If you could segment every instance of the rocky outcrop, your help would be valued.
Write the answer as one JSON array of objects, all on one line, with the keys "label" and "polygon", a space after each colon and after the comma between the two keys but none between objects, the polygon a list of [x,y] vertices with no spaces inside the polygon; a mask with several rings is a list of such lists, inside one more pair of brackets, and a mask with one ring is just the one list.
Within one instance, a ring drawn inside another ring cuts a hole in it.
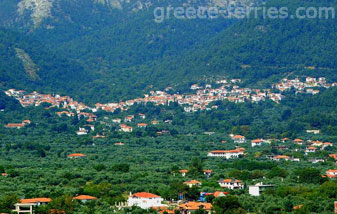
[{"label": "rocky outcrop", "polygon": [[55,0],[21,0],[18,4],[18,11],[17,9],[18,14],[22,16],[27,10],[31,15],[30,15],[33,22],[34,26],[38,26],[45,18],[50,17],[52,16],[51,11],[51,10],[53,6],[53,1]]}]

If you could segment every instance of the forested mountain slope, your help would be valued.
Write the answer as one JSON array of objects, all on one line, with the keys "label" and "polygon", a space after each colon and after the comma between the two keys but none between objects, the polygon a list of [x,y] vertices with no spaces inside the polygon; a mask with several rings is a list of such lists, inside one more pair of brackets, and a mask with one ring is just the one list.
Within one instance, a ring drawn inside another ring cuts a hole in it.
[{"label": "forested mountain slope", "polygon": [[65,58],[46,48],[40,42],[32,40],[20,34],[6,30],[0,28],[0,73],[1,71],[0,80],[2,88],[14,88],[30,90],[55,91],[66,93],[70,93],[80,88],[82,83],[89,81],[89,75],[83,70],[81,66]]},{"label": "forested mountain slope", "polygon": [[[336,80],[336,64],[337,60],[336,56],[336,43],[337,39],[336,30],[336,19],[293,19],[289,18],[285,19],[260,19],[246,19],[236,23],[229,28],[224,30],[205,44],[191,51],[179,59],[173,58],[168,58],[166,62],[158,62],[155,66],[151,65],[153,69],[153,74],[164,82],[166,81],[175,82],[182,79],[190,81],[192,79],[196,80],[204,75],[227,75],[246,79],[253,82],[274,76],[280,77],[291,72],[293,74],[299,73],[317,76],[321,75],[330,77]],[[268,5],[273,6],[288,6],[292,12],[295,8],[300,7],[337,6],[336,1],[307,1],[297,0],[295,1],[270,1]],[[162,78],[162,70],[171,72],[165,72],[166,78]]]},{"label": "forested mountain slope", "polygon": [[[32,86],[65,93],[91,103],[133,98],[142,95],[145,91],[155,88],[160,89],[170,86],[186,89],[190,83],[203,81],[213,76],[226,76],[243,78],[248,85],[266,85],[284,76],[300,74],[319,76],[325,76],[332,80],[336,80],[336,19],[259,19],[227,20],[222,18],[211,20],[180,20],[172,18],[159,24],[154,22],[153,9],[157,6],[166,6],[174,3],[170,1],[102,1],[109,4],[94,3],[90,0],[74,1],[57,0],[53,2],[52,7],[44,1],[43,7],[29,7],[29,1],[1,1],[1,10],[8,9],[1,14],[0,23],[5,27],[21,31],[25,38],[17,39],[31,45],[14,45],[10,42],[2,42],[5,48],[2,59],[5,63],[1,64],[6,73],[3,80],[5,88],[12,87],[28,89]],[[291,1],[270,0],[267,6],[289,7],[291,11],[298,7],[337,6],[336,1],[297,0]],[[189,3],[192,5],[217,5],[219,1],[205,1]],[[35,26],[33,12],[46,15]],[[22,65],[22,61],[31,62],[28,67],[32,78],[27,78],[27,66]],[[6,67],[6,58],[16,62]],[[181,6],[185,1],[175,1],[174,5]],[[11,76],[9,70],[16,71],[19,75]],[[22,49],[27,55],[17,54]],[[29,40],[36,40],[40,42],[29,43]],[[248,4],[254,1],[239,1]],[[18,13],[21,5],[23,13]],[[7,38],[13,38],[2,33]]]}]

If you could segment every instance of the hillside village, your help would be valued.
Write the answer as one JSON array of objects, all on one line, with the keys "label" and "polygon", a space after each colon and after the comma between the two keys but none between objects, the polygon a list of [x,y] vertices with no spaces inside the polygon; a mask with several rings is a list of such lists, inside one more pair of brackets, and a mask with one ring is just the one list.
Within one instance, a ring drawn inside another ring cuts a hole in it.
[{"label": "hillside village", "polygon": [[[213,108],[217,108],[217,106],[209,106],[213,101],[226,100],[237,103],[248,102],[259,102],[269,99],[277,103],[281,101],[283,97],[282,92],[294,89],[296,93],[301,93],[316,94],[320,92],[319,88],[328,88],[337,86],[337,83],[328,84],[324,77],[316,78],[310,77],[306,77],[304,82],[302,82],[297,78],[290,80],[283,78],[280,83],[275,84],[269,89],[261,89],[241,88],[237,85],[242,81],[240,79],[224,80],[217,81],[216,84],[222,86],[213,89],[211,84],[206,84],[204,88],[203,88],[196,84],[192,85],[190,89],[196,92],[193,94],[172,94],[166,93],[173,88],[169,87],[164,91],[151,91],[150,94],[145,94],[144,98],[138,98],[130,100],[122,101],[118,103],[111,103],[105,104],[97,103],[94,107],[90,107],[67,96],[54,95],[48,94],[39,94],[38,92],[28,93],[22,90],[10,89],[5,92],[8,96],[14,97],[19,100],[23,107],[32,106],[38,106],[42,103],[47,103],[51,104],[51,107],[59,107],[70,110],[74,110],[78,113],[84,110],[88,110],[95,112],[101,109],[108,112],[113,112],[117,109],[121,109],[123,111],[127,111],[130,106],[141,103],[153,103],[156,105],[168,105],[172,102],[176,102],[183,107],[186,112],[194,112],[200,110],[209,110]],[[274,90],[278,92],[271,92]]]},{"label": "hillside village", "polygon": [[[153,103],[156,105],[170,105],[170,103],[175,102],[184,107],[185,112],[195,112],[199,110],[208,110],[219,108],[215,105],[210,106],[211,103],[216,101],[225,100],[236,103],[249,102],[261,102],[269,99],[278,103],[285,96],[281,94],[294,88],[295,93],[305,93],[314,95],[319,93],[321,88],[328,88],[337,86],[337,83],[329,84],[324,77],[316,78],[310,77],[306,77],[305,82],[301,82],[298,77],[290,80],[286,78],[282,79],[280,83],[273,84],[272,89],[259,89],[241,88],[237,85],[242,81],[238,79],[227,80],[223,79],[215,83],[222,86],[213,90],[211,84],[206,84],[204,89],[196,84],[192,85],[190,89],[196,92],[193,94],[169,94],[163,91],[152,91],[143,98],[138,98],[117,103],[102,104],[98,103],[93,107],[89,107],[83,103],[79,102],[68,96],[45,94],[39,94],[38,92],[28,93],[22,90],[10,89],[4,92],[6,95],[17,99],[23,107],[34,106],[39,106],[43,103],[47,103],[50,105],[47,109],[55,107],[63,110],[56,113],[60,117],[63,115],[70,117],[77,115],[78,118],[84,117],[88,123],[92,123],[96,121],[97,117],[94,113],[100,110],[107,112],[113,112],[117,109],[123,111],[127,111],[132,105],[139,104]],[[121,132],[131,132],[136,128],[146,128],[149,124],[142,122],[137,124],[137,127],[133,127],[127,124],[121,122],[129,123],[134,121],[136,115],[129,115],[122,120],[121,118],[112,119],[114,123],[119,124]],[[90,130],[94,131],[95,127],[89,124],[84,127],[80,127],[76,133],[79,135],[86,135]],[[5,125],[8,128],[22,128],[28,124],[24,123],[12,123]],[[155,125],[159,124],[159,121],[153,120],[150,124]],[[145,115],[141,114],[136,116],[145,119]],[[167,92],[173,88],[169,87],[166,90]],[[165,121],[167,124],[171,121]],[[271,92],[276,90],[278,92]]]}]

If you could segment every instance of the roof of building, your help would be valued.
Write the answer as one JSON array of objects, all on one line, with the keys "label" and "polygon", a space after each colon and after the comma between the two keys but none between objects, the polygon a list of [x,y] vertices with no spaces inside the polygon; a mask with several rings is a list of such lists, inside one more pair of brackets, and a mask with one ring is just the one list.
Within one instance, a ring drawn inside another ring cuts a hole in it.
[{"label": "roof of building", "polygon": [[218,197],[223,195],[227,195],[228,193],[229,192],[225,192],[217,191],[213,193],[214,198],[215,197]]},{"label": "roof of building", "polygon": [[278,155],[273,158],[277,159],[288,159],[291,157],[284,155]]},{"label": "roof of building", "polygon": [[52,201],[52,199],[48,198],[34,198],[30,199],[21,199],[20,202],[24,204],[33,203],[39,203],[37,202],[44,203],[48,203]]},{"label": "roof of building", "polygon": [[145,198],[160,198],[160,196],[150,193],[144,192],[141,192],[133,194],[129,197]]},{"label": "roof of building", "polygon": [[184,182],[184,184],[201,184],[201,182],[196,180],[192,180]]},{"label": "roof of building", "polygon": [[75,153],[73,154],[69,154],[68,157],[86,157],[86,155],[79,153]]},{"label": "roof of building", "polygon": [[72,200],[97,200],[97,198],[92,196],[86,195],[80,195],[72,198],[74,199]]},{"label": "roof of building", "polygon": [[203,207],[204,210],[211,210],[212,208],[212,204],[210,203],[193,202],[192,202],[190,202],[183,204],[179,205],[180,208],[186,210],[197,210],[201,207]]},{"label": "roof of building", "polygon": [[222,179],[217,182],[221,183],[219,182],[224,183],[242,183],[242,181],[241,180],[233,179]]},{"label": "roof of building", "polygon": [[236,135],[231,138],[236,139],[241,139],[246,137],[240,135]]},{"label": "roof of building", "polygon": [[23,127],[26,125],[23,123],[10,123],[6,125],[4,126],[6,127]]},{"label": "roof of building", "polygon": [[209,153],[239,153],[244,152],[240,149],[236,149],[234,150],[218,150],[212,151]]}]

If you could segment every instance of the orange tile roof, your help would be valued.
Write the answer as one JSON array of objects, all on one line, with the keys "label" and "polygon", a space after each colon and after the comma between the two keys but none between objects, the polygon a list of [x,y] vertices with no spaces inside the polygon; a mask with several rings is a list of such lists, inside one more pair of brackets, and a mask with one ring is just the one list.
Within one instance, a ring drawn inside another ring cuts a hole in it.
[{"label": "orange tile roof", "polygon": [[283,155],[279,155],[274,157],[276,159],[289,159],[289,156]]},{"label": "orange tile roof", "polygon": [[312,150],[316,150],[318,148],[314,147],[309,147],[306,149]]},{"label": "orange tile roof", "polygon": [[79,153],[76,153],[68,155],[68,157],[86,157],[86,155]]},{"label": "orange tile roof", "polygon": [[16,127],[23,127],[26,125],[22,123],[17,124],[15,123],[10,123],[4,126],[7,128]]},{"label": "orange tile roof", "polygon": [[246,137],[240,135],[236,135],[231,138],[236,139],[241,139]]},{"label": "orange tile roof", "polygon": [[304,206],[302,205],[298,205],[296,206],[295,207],[294,205],[293,210],[297,210],[302,208]]},{"label": "orange tile roof", "polygon": [[72,200],[97,200],[97,198],[92,196],[86,195],[80,195],[72,198],[74,199]]},{"label": "orange tile roof", "polygon": [[204,210],[211,210],[212,208],[212,204],[210,203],[193,202],[187,202],[189,203],[182,204],[179,206],[181,209],[188,210],[197,210],[202,206]]},{"label": "orange tile roof", "polygon": [[217,191],[212,194],[214,195],[212,196],[217,197],[222,194],[227,195],[228,193],[229,192],[225,192]]},{"label": "orange tile roof", "polygon": [[196,180],[192,180],[184,182],[184,184],[201,184],[201,182]]},{"label": "orange tile roof", "polygon": [[230,183],[242,183],[242,181],[241,180],[233,179],[223,179],[217,182]]},{"label": "orange tile roof", "polygon": [[329,157],[331,157],[335,159],[337,159],[337,154],[329,154]]},{"label": "orange tile roof", "polygon": [[31,199],[21,199],[20,202],[24,204],[31,203],[39,203],[37,202],[44,203],[48,203],[52,201],[50,198],[33,198]]},{"label": "orange tile roof", "polygon": [[206,173],[212,173],[212,170],[202,170]]},{"label": "orange tile roof", "polygon": [[243,151],[240,149],[236,149],[234,150],[219,150],[211,151],[211,153],[239,153]]},{"label": "orange tile roof", "polygon": [[190,171],[186,169],[182,169],[184,170],[179,170],[180,173],[188,173]]},{"label": "orange tile roof", "polygon": [[132,193],[131,197],[144,198],[160,198],[160,196],[150,193],[144,192],[141,192],[133,194]]}]

